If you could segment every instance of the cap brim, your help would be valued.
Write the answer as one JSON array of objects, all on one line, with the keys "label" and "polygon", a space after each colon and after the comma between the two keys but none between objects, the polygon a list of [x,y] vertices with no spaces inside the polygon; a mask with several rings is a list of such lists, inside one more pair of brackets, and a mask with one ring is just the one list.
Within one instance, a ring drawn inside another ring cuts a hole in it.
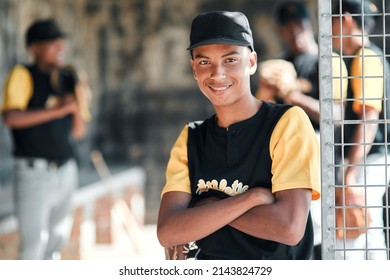
[{"label": "cap brim", "polygon": [[254,48],[246,41],[234,40],[226,38],[213,38],[211,39],[206,40],[190,45],[187,49],[187,50],[191,50],[197,47],[213,44],[219,44],[232,45],[236,45],[241,46]]}]

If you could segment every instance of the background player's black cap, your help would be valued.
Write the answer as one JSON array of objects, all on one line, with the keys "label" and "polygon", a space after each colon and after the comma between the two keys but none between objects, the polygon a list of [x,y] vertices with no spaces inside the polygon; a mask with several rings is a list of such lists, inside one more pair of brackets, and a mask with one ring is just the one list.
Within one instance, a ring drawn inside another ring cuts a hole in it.
[{"label": "background player's black cap", "polygon": [[276,14],[276,18],[279,25],[283,25],[292,20],[297,20],[301,21],[306,20],[310,20],[310,14],[308,9],[305,3],[298,1],[290,1],[281,4],[277,7]]},{"label": "background player's black cap", "polygon": [[190,41],[190,45],[186,50],[191,50],[196,47],[212,44],[223,44],[245,46],[249,46],[253,52],[254,48],[253,39],[248,19],[244,14],[240,12],[218,11],[214,11],[201,14],[195,17],[191,26]]},{"label": "background player's black cap", "polygon": [[26,33],[26,44],[27,46],[33,43],[54,40],[56,39],[65,37],[66,34],[61,30],[56,22],[52,19],[41,19],[34,21],[29,27]]}]

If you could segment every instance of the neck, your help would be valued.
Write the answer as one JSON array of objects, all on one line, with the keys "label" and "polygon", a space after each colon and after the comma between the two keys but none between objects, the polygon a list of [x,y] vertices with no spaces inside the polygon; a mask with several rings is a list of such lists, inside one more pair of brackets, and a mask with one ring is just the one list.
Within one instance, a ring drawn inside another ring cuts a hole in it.
[{"label": "neck", "polygon": [[239,102],[231,106],[219,107],[215,109],[217,117],[218,126],[226,128],[235,123],[248,119],[256,114],[260,108],[262,104],[262,102],[254,97],[255,96],[251,96],[247,100]]},{"label": "neck", "polygon": [[55,66],[51,65],[44,64],[42,63],[36,62],[35,64],[40,71],[48,73],[52,71],[55,67],[56,68]]},{"label": "neck", "polygon": [[311,44],[310,45],[308,49],[308,53],[314,54],[318,54],[318,45],[314,42]]}]

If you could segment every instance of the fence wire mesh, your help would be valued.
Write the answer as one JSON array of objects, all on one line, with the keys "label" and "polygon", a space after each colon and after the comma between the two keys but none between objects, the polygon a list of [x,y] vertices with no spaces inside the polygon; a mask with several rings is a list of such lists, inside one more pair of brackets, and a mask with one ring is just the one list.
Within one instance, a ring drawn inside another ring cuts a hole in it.
[{"label": "fence wire mesh", "polygon": [[388,152],[390,135],[390,76],[386,41],[389,36],[385,30],[390,27],[390,14],[386,12],[390,3],[384,0],[373,2],[366,0],[318,0],[318,24],[320,56],[319,60],[321,124],[320,128],[322,193],[322,259],[390,259],[389,240],[389,198],[390,160]]}]

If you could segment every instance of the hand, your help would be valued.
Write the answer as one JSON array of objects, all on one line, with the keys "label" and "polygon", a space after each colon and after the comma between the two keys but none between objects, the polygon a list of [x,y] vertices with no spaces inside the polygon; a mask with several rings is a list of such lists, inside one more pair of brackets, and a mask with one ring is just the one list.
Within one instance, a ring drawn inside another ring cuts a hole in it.
[{"label": "hand", "polygon": [[62,66],[57,68],[52,71],[51,76],[51,82],[53,90],[57,93],[58,96],[64,96],[68,94],[74,94],[75,92],[76,85],[79,83],[79,79],[78,74],[76,70],[73,66],[69,65],[64,65]]},{"label": "hand", "polygon": [[[352,208],[340,209],[336,209],[335,215],[336,221],[336,227],[342,228],[336,230],[336,234],[337,238],[356,239],[362,234],[366,232],[366,228],[369,226],[371,218],[370,217],[370,209],[364,208],[365,204],[365,195],[363,189],[347,187],[343,189],[339,188],[336,189],[336,206],[356,206]],[[356,229],[351,229],[343,230],[343,228],[358,228]],[[355,207],[357,206],[363,206],[361,207]]]},{"label": "hand", "polygon": [[275,86],[269,83],[266,79],[260,78],[260,82],[259,87],[256,94],[256,98],[257,98],[260,100],[271,102],[276,102],[278,97],[278,93],[277,95],[278,90]]},{"label": "hand", "polygon": [[365,206],[365,195],[363,190],[359,188],[355,188],[347,187],[343,189],[339,188],[336,189],[336,206]]},{"label": "hand", "polygon": [[58,111],[58,117],[61,118],[67,116],[65,115],[73,114],[77,114],[79,110],[78,111],[78,106],[75,98],[71,95],[67,95],[65,96],[64,96],[60,103],[54,108],[52,109],[56,110],[57,113]]},{"label": "hand", "polygon": [[297,74],[294,67],[292,63],[281,59],[271,59],[260,63],[259,67],[260,79],[267,81],[268,85],[270,85],[276,88],[278,97],[282,99],[291,92],[299,89],[299,86],[297,78]]},{"label": "hand", "polygon": [[[275,197],[272,193],[270,189],[262,187],[257,187],[249,189],[247,191],[243,193],[238,195],[239,196],[247,196],[248,200],[248,201],[252,202],[253,206],[253,207],[261,205],[266,205],[274,203],[275,199]],[[195,203],[195,207],[200,206],[216,202],[222,199],[215,197],[207,197]]]},{"label": "hand", "polygon": [[275,202],[275,196],[272,194],[271,189],[262,187],[255,187],[250,189],[242,195],[247,195],[252,199],[254,200],[256,206],[263,205],[267,205],[271,204]]}]

